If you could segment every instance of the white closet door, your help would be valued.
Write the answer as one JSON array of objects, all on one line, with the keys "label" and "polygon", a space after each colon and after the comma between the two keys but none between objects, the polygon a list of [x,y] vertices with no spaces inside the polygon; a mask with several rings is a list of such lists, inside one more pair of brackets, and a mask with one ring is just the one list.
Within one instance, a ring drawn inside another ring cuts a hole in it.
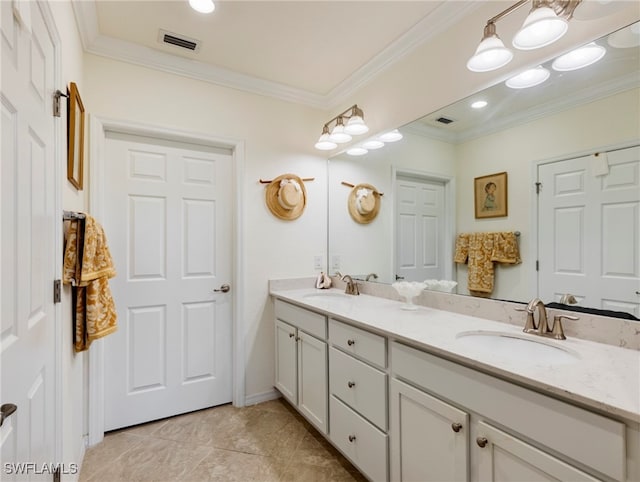
[{"label": "white closet door", "polygon": [[[54,143],[54,119],[52,112],[54,85],[55,50],[39,3],[1,1],[1,75],[0,108],[2,117],[1,188],[1,248],[0,401],[6,414],[13,412],[0,426],[0,475],[1,480],[26,479],[15,475],[15,466],[5,464],[34,462],[43,471],[42,464],[55,462],[54,408],[55,404],[55,326],[53,300],[53,282],[55,274],[55,223],[63,223],[55,214]],[[13,15],[12,6],[20,9],[25,22],[22,26]],[[17,406],[17,411],[9,410],[9,404]],[[36,479],[32,469],[29,480]]]},{"label": "white closet door", "polygon": [[105,339],[105,429],[110,430],[229,402],[232,398],[232,317],[231,294],[213,290],[231,282],[232,266],[231,192],[232,156],[215,149],[155,139],[110,133],[106,142],[106,206],[104,223],[118,274],[111,282],[119,318],[119,331]]},{"label": "white closet door", "polygon": [[609,173],[600,177],[593,173],[594,159],[590,156],[542,165],[538,168],[538,177],[542,185],[539,197],[539,218],[538,222],[540,254],[539,295],[544,301],[558,300],[563,293],[571,293],[579,299],[580,305],[627,312],[640,316],[640,146],[607,153]]},{"label": "white closet door", "polygon": [[444,227],[445,204],[444,185],[438,182],[413,178],[397,178],[396,184],[396,275],[408,281],[423,281],[427,279],[442,279],[444,275],[444,242],[445,238]]}]

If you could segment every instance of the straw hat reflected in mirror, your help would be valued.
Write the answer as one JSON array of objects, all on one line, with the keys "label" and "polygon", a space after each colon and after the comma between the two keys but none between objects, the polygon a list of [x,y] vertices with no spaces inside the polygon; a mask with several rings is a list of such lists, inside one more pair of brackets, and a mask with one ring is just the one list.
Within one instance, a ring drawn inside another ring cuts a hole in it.
[{"label": "straw hat reflected in mirror", "polygon": [[284,174],[277,177],[267,185],[265,193],[266,199],[266,203],[270,211],[278,218],[284,220],[295,220],[301,216],[306,206],[306,200],[307,196],[305,187],[301,178],[293,174]]},{"label": "straw hat reflected in mirror", "polygon": [[369,184],[361,183],[353,187],[349,195],[348,202],[348,207],[349,213],[354,221],[361,224],[367,224],[373,221],[376,217],[380,209],[380,194],[376,188]]}]

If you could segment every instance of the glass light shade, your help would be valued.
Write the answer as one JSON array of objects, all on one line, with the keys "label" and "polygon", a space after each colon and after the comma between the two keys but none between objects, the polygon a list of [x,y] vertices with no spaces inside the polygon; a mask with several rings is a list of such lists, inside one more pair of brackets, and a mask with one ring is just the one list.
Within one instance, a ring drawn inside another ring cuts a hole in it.
[{"label": "glass light shade", "polygon": [[189,4],[192,8],[198,12],[203,13],[210,13],[215,10],[215,6],[212,0],[189,0]]},{"label": "glass light shade", "polygon": [[480,109],[486,107],[488,104],[488,102],[483,100],[478,100],[480,101],[476,101],[471,104],[471,107],[475,109]]},{"label": "glass light shade", "polygon": [[404,137],[403,136],[398,130],[399,129],[395,129],[391,131],[390,131],[379,136],[378,135],[378,140],[382,141],[383,142],[395,142],[400,140]]},{"label": "glass light shade", "polygon": [[375,140],[370,140],[363,143],[362,147],[369,150],[373,150],[378,149],[384,147],[384,142],[377,140],[373,139]]},{"label": "glass light shade", "polygon": [[368,150],[362,147],[354,147],[349,149],[345,152],[349,155],[354,156],[360,156],[368,153]]},{"label": "glass light shade", "polygon": [[352,136],[348,134],[344,131],[345,129],[344,125],[338,123],[333,129],[329,137],[329,140],[338,144],[349,142],[352,140]]},{"label": "glass light shade", "polygon": [[593,64],[602,58],[606,52],[605,48],[593,42],[567,53],[555,59],[552,65],[552,68],[557,71],[571,71],[586,67]]},{"label": "glass light shade", "polygon": [[315,145],[315,148],[321,150],[331,150],[337,147],[337,144],[329,140],[329,136],[330,137],[328,133],[323,133],[320,137],[318,141]]},{"label": "glass light shade", "polygon": [[509,63],[513,57],[513,53],[503,45],[504,44],[498,36],[494,35],[483,39],[476,50],[475,54],[471,57],[467,63],[467,68],[474,72],[485,72],[495,70]]},{"label": "glass light shade", "polygon": [[607,41],[610,46],[616,48],[628,48],[640,46],[640,21],[630,25],[609,35]]},{"label": "glass light shade", "polygon": [[543,47],[554,42],[563,36],[568,31],[568,22],[562,18],[558,17],[551,7],[538,7],[531,10],[524,23],[522,28],[517,32],[513,39],[513,46],[521,50],[530,50]]},{"label": "glass light shade", "polygon": [[540,66],[525,71],[505,81],[507,86],[514,89],[522,89],[532,87],[540,84],[548,79],[550,75],[550,72],[542,66]]},{"label": "glass light shade", "polygon": [[350,118],[347,123],[343,131],[351,135],[360,135],[365,133],[369,131],[369,129],[364,122],[363,117],[356,115]]}]

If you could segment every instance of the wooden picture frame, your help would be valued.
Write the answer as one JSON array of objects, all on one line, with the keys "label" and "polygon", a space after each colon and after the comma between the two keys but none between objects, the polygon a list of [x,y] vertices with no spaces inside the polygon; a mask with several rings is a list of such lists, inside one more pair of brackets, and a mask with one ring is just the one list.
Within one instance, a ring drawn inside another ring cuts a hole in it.
[{"label": "wooden picture frame", "polygon": [[84,152],[84,135],[85,113],[84,107],[76,84],[71,81],[68,91],[68,99],[67,132],[68,136],[67,153],[67,178],[72,185],[78,190],[83,190]]},{"label": "wooden picture frame", "polygon": [[474,193],[475,215],[476,219],[499,217],[503,217],[508,215],[508,205],[507,172],[498,173],[474,178]]}]

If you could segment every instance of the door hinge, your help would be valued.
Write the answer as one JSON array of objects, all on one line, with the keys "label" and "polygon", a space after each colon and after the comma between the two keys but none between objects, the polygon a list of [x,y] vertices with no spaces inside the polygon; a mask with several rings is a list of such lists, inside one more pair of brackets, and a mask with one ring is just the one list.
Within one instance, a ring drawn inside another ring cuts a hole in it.
[{"label": "door hinge", "polygon": [[59,279],[55,279],[53,285],[53,302],[56,303],[60,303],[61,301],[61,280]]},{"label": "door hinge", "polygon": [[59,90],[56,90],[53,95],[54,95],[53,100],[53,113],[54,117],[61,117],[60,102],[61,104],[60,98],[63,97],[68,97],[67,95],[63,93]]},{"label": "door hinge", "polygon": [[61,482],[61,471],[59,466],[54,470],[53,475],[53,482]]},{"label": "door hinge", "polygon": [[536,260],[536,265],[535,263],[536,269],[536,271],[539,271],[539,260]]},{"label": "door hinge", "polygon": [[536,189],[536,194],[539,194],[541,190],[542,186],[542,184],[541,182],[537,182],[535,183]]}]

